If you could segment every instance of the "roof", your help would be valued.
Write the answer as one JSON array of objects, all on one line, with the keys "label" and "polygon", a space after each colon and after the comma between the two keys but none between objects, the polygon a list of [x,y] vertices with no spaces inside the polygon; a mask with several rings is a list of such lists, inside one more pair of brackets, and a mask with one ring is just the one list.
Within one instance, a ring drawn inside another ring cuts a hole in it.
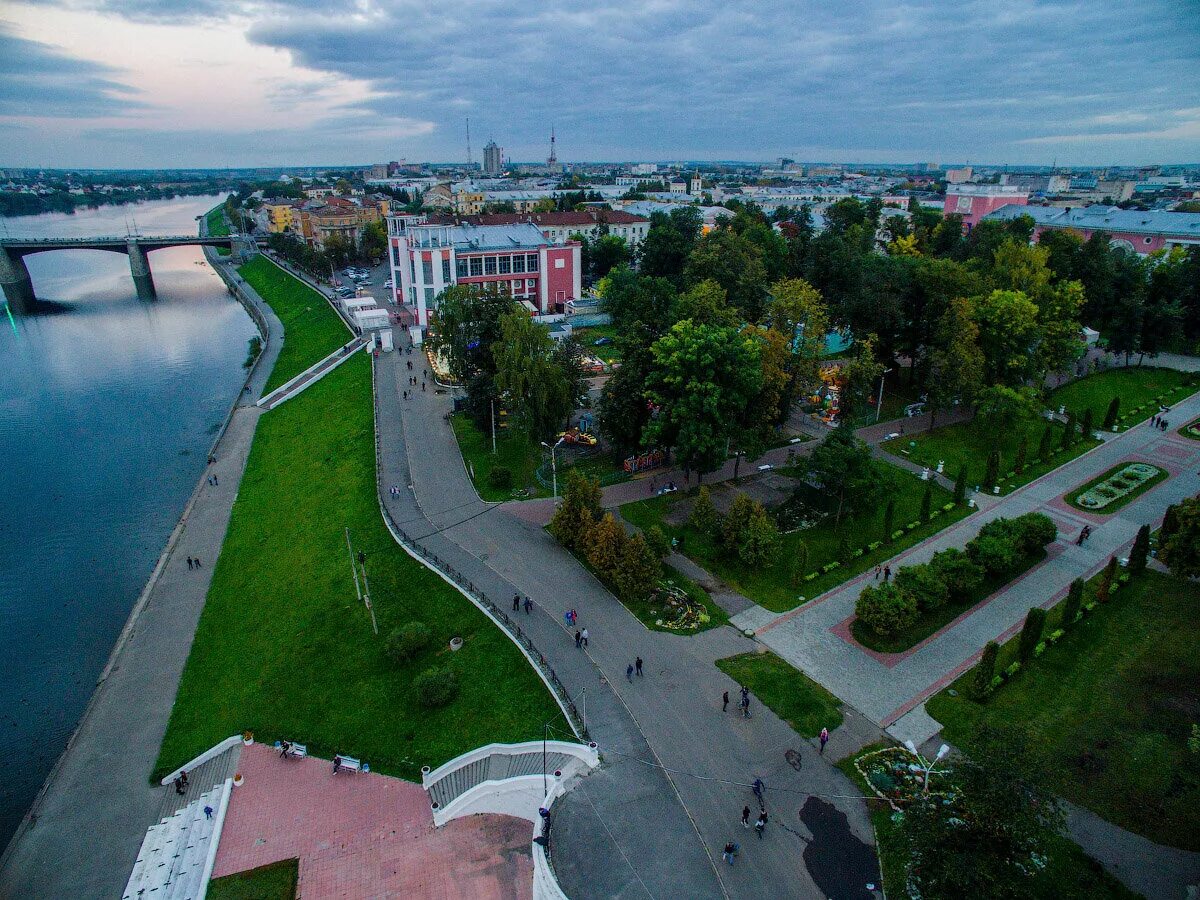
[{"label": "roof", "polygon": [[562,227],[579,226],[588,227],[603,221],[613,225],[638,224],[650,222],[648,218],[632,214],[623,210],[603,210],[592,209],[583,211],[563,211],[536,213],[500,213],[464,216],[459,221],[470,224],[486,226],[531,223],[541,227]]},{"label": "roof", "polygon": [[1101,205],[1073,208],[1006,205],[986,215],[985,219],[1009,220],[1025,215],[1031,217],[1038,226],[1057,228],[1075,228],[1081,230],[1132,233],[1151,235],[1174,235],[1200,239],[1200,213],[1125,210]]},{"label": "roof", "polygon": [[547,244],[546,239],[537,227],[528,223],[478,226],[466,223],[448,227],[450,242],[460,251],[511,249],[518,247],[538,248]]}]

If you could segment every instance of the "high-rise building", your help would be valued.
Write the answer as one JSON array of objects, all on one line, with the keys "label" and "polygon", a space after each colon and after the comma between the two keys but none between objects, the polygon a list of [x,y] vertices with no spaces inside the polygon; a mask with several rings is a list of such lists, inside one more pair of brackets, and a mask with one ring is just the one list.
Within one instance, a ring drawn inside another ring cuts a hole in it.
[{"label": "high-rise building", "polygon": [[484,155],[483,174],[493,176],[502,174],[504,169],[503,160],[503,150],[493,141],[489,141],[484,150]]}]

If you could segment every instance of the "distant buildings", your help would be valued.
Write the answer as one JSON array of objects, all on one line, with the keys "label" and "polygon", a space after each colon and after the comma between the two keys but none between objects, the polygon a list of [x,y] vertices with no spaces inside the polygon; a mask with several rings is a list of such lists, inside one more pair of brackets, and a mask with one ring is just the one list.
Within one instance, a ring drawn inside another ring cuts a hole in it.
[{"label": "distant buildings", "polygon": [[322,194],[321,198],[303,201],[286,198],[265,198],[261,204],[269,233],[288,233],[300,238],[316,249],[324,249],[327,240],[336,234],[351,244],[359,244],[367,225],[379,221],[390,212],[391,197],[377,193],[362,197],[345,197]]},{"label": "distant buildings", "polygon": [[962,216],[964,232],[968,232],[986,215],[1007,205],[1024,206],[1028,203],[1028,191],[1002,185],[959,185],[954,187],[948,187],[943,209],[944,215],[948,216],[954,214]]},{"label": "distant buildings", "polygon": [[1000,176],[1000,184],[1006,186],[1024,190],[1031,194],[1039,193],[1049,195],[1064,193],[1071,189],[1071,179],[1070,175],[1054,174],[1039,174],[1005,173]]},{"label": "distant buildings", "polygon": [[1094,206],[1079,208],[1070,208],[1006,205],[988,213],[987,219],[1004,221],[1027,215],[1035,221],[1035,237],[1047,230],[1072,230],[1086,240],[1098,231],[1109,235],[1110,244],[1144,255],[1163,248],[1200,246],[1200,213],[1123,210],[1113,207]]},{"label": "distant buildings", "polygon": [[962,184],[970,182],[973,176],[973,169],[969,166],[964,167],[947,169],[945,173],[945,179],[948,184]]},{"label": "distant buildings", "polygon": [[499,225],[441,224],[429,223],[422,216],[396,215],[387,217],[390,268],[397,302],[413,308],[423,329],[436,317],[436,297],[447,288],[461,283],[477,291],[493,290],[522,303],[533,315],[562,310],[567,302],[581,296],[581,245],[575,241],[554,247],[536,225],[527,222]]},{"label": "distant buildings", "polygon": [[486,176],[496,176],[502,174],[504,170],[503,155],[502,149],[493,141],[489,141],[484,148],[483,174]]},{"label": "distant buildings", "polygon": [[649,218],[622,210],[590,207],[579,211],[562,211],[535,213],[499,213],[469,216],[460,220],[468,224],[485,226],[530,223],[540,229],[545,239],[551,243],[558,245],[565,245],[573,234],[581,234],[591,240],[598,239],[607,228],[607,233],[622,238],[630,248],[635,248],[645,237],[649,229]]},{"label": "distant buildings", "polygon": [[633,176],[646,176],[655,175],[658,171],[658,165],[653,163],[640,163],[632,166],[630,171]]}]

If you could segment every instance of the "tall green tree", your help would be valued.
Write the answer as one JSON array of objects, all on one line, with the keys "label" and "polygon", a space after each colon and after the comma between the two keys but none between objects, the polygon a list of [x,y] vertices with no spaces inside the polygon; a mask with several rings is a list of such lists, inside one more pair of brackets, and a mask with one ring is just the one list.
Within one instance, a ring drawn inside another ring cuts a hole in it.
[{"label": "tall green tree", "polygon": [[501,340],[492,346],[496,365],[495,384],[510,409],[513,428],[533,440],[544,439],[564,424],[574,407],[575,399],[571,392],[574,381],[574,374],[566,371],[546,328],[519,308],[501,318]]},{"label": "tall green tree", "polygon": [[1184,577],[1200,577],[1200,498],[1191,498],[1174,505],[1168,536],[1161,541],[1160,557],[1174,575]]},{"label": "tall green tree", "polygon": [[457,285],[446,289],[436,299],[436,321],[428,336],[428,341],[433,348],[445,353],[452,378],[463,383],[480,372],[495,373],[495,358],[491,349],[501,336],[501,319],[513,310],[512,298],[494,292],[474,293],[466,285]]},{"label": "tall green tree", "polygon": [[835,524],[839,524],[845,514],[856,515],[871,507],[882,497],[889,486],[889,479],[873,461],[869,447],[854,435],[851,429],[841,426],[830,433],[808,458],[806,469],[806,477],[821,487],[824,494],[835,501]]},{"label": "tall green tree", "polygon": [[985,361],[978,343],[979,328],[974,319],[969,301],[960,298],[951,301],[939,324],[935,339],[935,348],[932,352],[928,395],[931,414],[931,428],[935,422],[938,412],[952,408],[956,402],[971,406],[982,387]]},{"label": "tall green tree", "polygon": [[591,275],[596,278],[601,278],[608,274],[614,267],[630,263],[632,255],[624,239],[616,235],[607,234],[597,238],[590,247]]},{"label": "tall green tree", "polygon": [[1041,336],[1038,307],[1024,294],[1014,291],[996,290],[976,299],[974,306],[975,319],[979,327],[979,345],[984,357],[984,380],[986,384],[1001,384],[1015,387],[1023,385],[1037,374],[1037,347]]},{"label": "tall green tree", "polygon": [[687,283],[694,284],[710,279],[724,288],[730,301],[747,321],[759,321],[767,299],[768,272],[762,260],[762,251],[749,240],[727,227],[720,227],[703,236],[692,251],[685,266],[684,274]]}]

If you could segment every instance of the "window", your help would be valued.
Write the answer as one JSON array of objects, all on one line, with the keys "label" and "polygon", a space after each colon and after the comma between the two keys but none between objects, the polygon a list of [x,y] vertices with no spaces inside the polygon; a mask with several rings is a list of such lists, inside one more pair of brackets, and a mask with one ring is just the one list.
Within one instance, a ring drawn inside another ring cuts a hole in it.
[{"label": "window", "polygon": [[395,267],[399,267],[401,264],[399,246],[398,244],[393,244],[392,246],[393,264]]},{"label": "window", "polygon": [[498,274],[510,274],[512,270],[512,258],[508,255],[498,257]]},{"label": "window", "polygon": [[557,269],[561,269],[565,268],[565,259],[560,257],[555,259],[555,263],[554,267]]},{"label": "window", "polygon": [[429,308],[433,306],[434,293],[434,289],[431,287],[424,288],[425,302],[426,307]]},{"label": "window", "polygon": [[462,278],[468,277],[468,260],[462,257],[456,258],[456,264],[457,278],[461,279]]},{"label": "window", "polygon": [[1148,245],[1152,244],[1153,240],[1151,237],[1147,237],[1145,238],[1144,239],[1144,244]]},{"label": "window", "polygon": [[495,256],[488,256],[484,258],[484,275],[495,275],[497,272],[497,260]]},{"label": "window", "polygon": [[525,259],[523,255],[516,255],[512,257],[512,273],[523,273],[525,270]]},{"label": "window", "polygon": [[415,258],[410,256],[410,264],[411,280],[414,284],[416,281],[416,277]]},{"label": "window", "polygon": [[531,272],[538,272],[538,258],[537,254],[529,254],[526,258],[526,264],[527,266],[526,271]]},{"label": "window", "polygon": [[433,268],[432,259],[427,255],[422,258],[422,268],[423,284],[432,284],[433,280]]},{"label": "window", "polygon": [[483,261],[482,257],[470,257],[470,272],[471,276],[481,276],[483,273]]}]

